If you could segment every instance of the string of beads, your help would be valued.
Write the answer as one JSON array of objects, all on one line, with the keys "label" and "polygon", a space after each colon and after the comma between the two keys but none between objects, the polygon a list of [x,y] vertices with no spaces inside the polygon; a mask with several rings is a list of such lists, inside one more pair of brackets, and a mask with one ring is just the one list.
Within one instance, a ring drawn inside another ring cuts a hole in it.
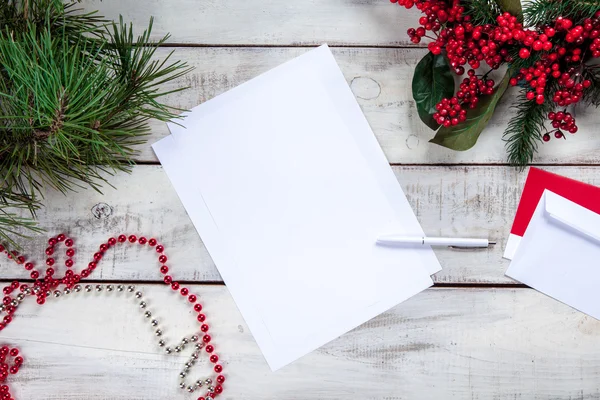
[{"label": "string of beads", "polygon": [[[11,260],[24,267],[29,273],[34,282],[30,285],[16,281],[3,288],[4,297],[0,306],[0,315],[4,315],[0,324],[0,332],[10,324],[19,305],[28,298],[35,297],[38,304],[43,306],[49,298],[66,298],[81,293],[131,294],[138,303],[139,308],[154,330],[158,346],[164,349],[166,354],[178,354],[188,345],[193,345],[194,349],[189,360],[185,364],[179,375],[179,387],[190,393],[198,392],[204,386],[208,391],[197,400],[212,400],[223,392],[223,384],[225,380],[223,369],[211,338],[202,305],[195,294],[175,280],[170,274],[164,247],[155,239],[122,234],[108,239],[106,243],[102,243],[85,269],[78,273],[73,271],[74,263],[73,258],[75,254],[74,241],[62,233],[48,240],[46,267],[43,279],[32,261],[15,251],[9,251],[0,244],[0,250]],[[157,252],[164,283],[180,294],[193,309],[200,326],[199,333],[184,338],[176,345],[168,345],[163,338],[164,330],[148,308],[148,303],[143,294],[132,285],[80,285],[81,279],[89,276],[95,270],[107,251],[112,247],[129,243],[139,245]],[[5,382],[9,374],[17,374],[24,361],[17,348],[2,346],[0,350],[0,383]],[[203,349],[213,365],[215,385],[212,378],[202,378],[186,381],[192,367],[198,363]],[[55,267],[57,246],[62,243],[66,247],[64,264],[67,268],[63,277],[57,279]],[[0,400],[14,400],[7,385],[0,386]]]}]

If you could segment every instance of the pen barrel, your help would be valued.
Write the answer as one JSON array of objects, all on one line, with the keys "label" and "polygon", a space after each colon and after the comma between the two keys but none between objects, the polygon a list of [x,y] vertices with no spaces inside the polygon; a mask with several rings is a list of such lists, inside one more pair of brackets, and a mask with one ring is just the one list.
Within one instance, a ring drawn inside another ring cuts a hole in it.
[{"label": "pen barrel", "polygon": [[430,238],[425,237],[423,243],[424,245],[441,246],[469,247],[488,247],[489,243],[488,239],[462,238],[446,238],[442,237]]}]

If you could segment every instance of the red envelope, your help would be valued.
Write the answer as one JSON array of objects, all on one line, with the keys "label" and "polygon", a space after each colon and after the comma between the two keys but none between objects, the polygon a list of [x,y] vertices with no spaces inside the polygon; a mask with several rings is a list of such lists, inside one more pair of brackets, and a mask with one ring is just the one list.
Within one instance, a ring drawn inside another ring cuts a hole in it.
[{"label": "red envelope", "polygon": [[526,180],[525,185],[517,210],[515,218],[503,256],[511,260],[524,234],[542,195],[544,190],[547,189],[590,210],[600,214],[600,188],[595,186],[542,170],[537,168],[531,167]]}]

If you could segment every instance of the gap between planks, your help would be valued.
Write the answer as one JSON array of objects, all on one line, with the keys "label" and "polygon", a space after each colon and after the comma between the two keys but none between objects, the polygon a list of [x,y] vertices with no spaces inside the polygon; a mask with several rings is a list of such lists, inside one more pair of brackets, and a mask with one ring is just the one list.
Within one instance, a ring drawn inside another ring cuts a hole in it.
[{"label": "gap between planks", "polygon": [[[459,290],[468,289],[532,289],[527,285],[516,283],[438,283],[434,282],[433,286],[427,289],[455,289]],[[102,285],[113,284],[156,285],[158,286],[166,284],[161,280],[87,280],[78,282],[81,285],[95,285],[100,284]],[[202,282],[186,280],[178,280],[179,284],[188,285],[213,286],[226,286],[223,281],[202,281]],[[10,279],[0,278],[0,284],[13,282],[16,279]],[[28,285],[33,284],[34,280],[30,279],[25,280],[19,280],[19,282]]]}]

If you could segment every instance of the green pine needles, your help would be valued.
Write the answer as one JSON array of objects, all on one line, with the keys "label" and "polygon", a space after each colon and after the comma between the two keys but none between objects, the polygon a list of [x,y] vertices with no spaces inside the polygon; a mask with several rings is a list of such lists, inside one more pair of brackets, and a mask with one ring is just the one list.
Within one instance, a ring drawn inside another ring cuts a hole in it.
[{"label": "green pine needles", "polygon": [[559,17],[568,17],[572,19],[575,24],[581,23],[584,19],[594,15],[600,8],[600,2],[597,0],[529,0],[524,3],[524,8],[523,12],[525,21],[528,25],[535,26],[552,23]]},{"label": "green pine needles", "polygon": [[471,16],[471,20],[474,25],[496,24],[496,19],[502,12],[496,0],[479,0],[475,1],[471,0],[461,0],[461,6],[465,7],[466,14]]},{"label": "green pine needles", "polygon": [[516,114],[510,121],[503,136],[508,154],[508,161],[512,164],[518,166],[522,169],[526,165],[531,162],[539,144],[541,143],[545,120],[548,114],[552,110],[552,106],[547,102],[540,105],[533,101],[528,101],[525,96],[527,90],[522,90],[517,99],[516,106]]},{"label": "green pine needles", "polygon": [[83,14],[74,8],[74,3],[63,4],[61,0],[3,0],[0,8],[0,240],[16,246],[15,238],[37,228],[34,221],[18,210],[25,209],[33,216],[39,207],[42,186],[50,186],[64,193],[74,188],[87,186],[99,191],[109,175],[130,169],[136,151],[134,146],[144,142],[144,136],[150,132],[148,122],[152,119],[166,121],[175,118],[180,111],[160,104],[160,98],[169,93],[159,89],[163,83],[179,78],[191,69],[181,61],[169,62],[170,54],[161,61],[154,56],[156,50],[169,36],[150,44],[151,20],[147,30],[139,37],[134,37],[132,29],[121,20],[117,23],[109,22],[93,14]]}]

